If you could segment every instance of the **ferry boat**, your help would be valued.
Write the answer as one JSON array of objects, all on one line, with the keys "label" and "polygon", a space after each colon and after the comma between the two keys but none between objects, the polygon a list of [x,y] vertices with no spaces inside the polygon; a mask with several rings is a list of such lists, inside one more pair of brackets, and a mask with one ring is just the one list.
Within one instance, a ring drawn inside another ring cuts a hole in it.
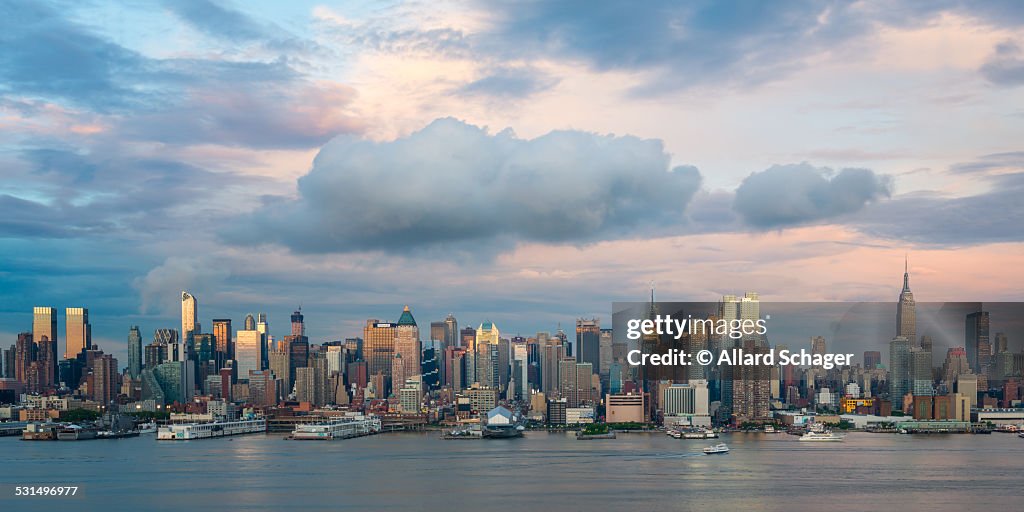
[{"label": "ferry boat", "polygon": [[157,433],[158,429],[158,424],[154,421],[143,423],[138,425],[137,429],[138,433],[142,434],[146,434]]},{"label": "ferry boat", "polygon": [[844,436],[839,434],[835,434],[831,432],[819,432],[809,431],[799,438],[799,441],[822,442],[841,442],[844,440]]},{"label": "ferry boat", "polygon": [[375,434],[381,431],[381,420],[376,417],[360,416],[341,417],[322,423],[296,425],[295,431],[287,438],[293,440],[325,440],[344,439]]},{"label": "ferry boat", "polygon": [[702,452],[706,455],[723,454],[728,454],[729,450],[728,446],[724,443],[720,443],[713,446],[705,447]]},{"label": "ferry boat", "polygon": [[686,432],[682,434],[682,438],[690,440],[697,439],[714,439],[719,437],[717,433],[711,430],[697,430],[699,431]]},{"label": "ferry boat", "polygon": [[185,440],[200,439],[254,433],[262,433],[267,431],[267,423],[266,418],[254,418],[234,421],[217,421],[206,423],[189,423],[175,424],[159,427],[157,434],[157,440]]}]

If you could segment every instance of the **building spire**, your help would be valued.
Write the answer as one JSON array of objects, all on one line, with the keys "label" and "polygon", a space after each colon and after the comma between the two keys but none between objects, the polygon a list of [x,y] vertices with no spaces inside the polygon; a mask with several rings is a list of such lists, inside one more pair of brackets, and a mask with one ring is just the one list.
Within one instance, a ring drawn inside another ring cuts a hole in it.
[{"label": "building spire", "polygon": [[908,255],[905,255],[905,270],[904,277],[903,292],[910,292],[909,283],[909,259]]},{"label": "building spire", "polygon": [[657,314],[657,309],[655,299],[655,282],[652,280],[650,283],[651,288],[650,297],[649,309],[648,313],[650,319],[654,319]]}]

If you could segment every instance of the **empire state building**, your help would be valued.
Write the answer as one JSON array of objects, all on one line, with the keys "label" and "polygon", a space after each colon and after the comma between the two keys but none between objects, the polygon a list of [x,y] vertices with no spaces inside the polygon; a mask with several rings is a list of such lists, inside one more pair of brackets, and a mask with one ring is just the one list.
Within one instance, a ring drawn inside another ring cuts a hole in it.
[{"label": "empire state building", "polygon": [[905,269],[903,287],[899,297],[897,312],[897,336],[904,336],[910,342],[911,346],[917,346],[916,333],[916,323],[915,300],[909,286],[909,271],[908,262],[905,261]]}]

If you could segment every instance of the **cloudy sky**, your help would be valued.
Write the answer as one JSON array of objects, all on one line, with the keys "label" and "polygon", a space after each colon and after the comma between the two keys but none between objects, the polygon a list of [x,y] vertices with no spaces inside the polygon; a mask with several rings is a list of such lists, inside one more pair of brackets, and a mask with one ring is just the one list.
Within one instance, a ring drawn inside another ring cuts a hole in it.
[{"label": "cloudy sky", "polygon": [[201,321],[265,310],[275,336],[286,334],[287,313],[301,304],[314,342],[356,335],[367,317],[395,319],[408,303],[422,326],[453,311],[463,325],[492,319],[507,334],[552,330],[586,314],[610,319],[612,301],[641,300],[653,280],[665,300],[714,300],[724,294],[756,289],[765,300],[894,300],[899,293],[904,255],[910,253],[914,292],[920,301],[1019,300],[1024,266],[1024,13],[1018,2],[665,2],[385,2],[14,2],[0,0],[0,334],[4,347],[30,325],[32,305],[89,307],[97,344],[120,355],[129,326],[177,327],[181,289],[199,297]]}]

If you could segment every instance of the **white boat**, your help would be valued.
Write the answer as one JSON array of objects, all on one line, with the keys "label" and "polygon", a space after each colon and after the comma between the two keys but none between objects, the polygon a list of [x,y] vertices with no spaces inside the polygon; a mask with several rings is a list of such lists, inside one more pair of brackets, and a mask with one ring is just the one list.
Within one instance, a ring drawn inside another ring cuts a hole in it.
[{"label": "white boat", "polygon": [[256,418],[233,421],[217,421],[205,423],[189,423],[175,424],[159,427],[157,434],[157,440],[185,440],[200,439],[254,433],[262,433],[267,431],[267,422],[265,418]]},{"label": "white boat", "polygon": [[774,426],[772,425],[766,425],[764,428],[764,432],[767,434],[773,434],[777,432]]},{"label": "white boat", "polygon": [[690,432],[686,432],[682,434],[683,439],[711,439],[718,438],[718,434],[711,430],[701,430]]},{"label": "white boat", "polygon": [[137,429],[140,434],[146,434],[157,433],[158,429],[158,424],[155,422],[145,422],[147,423],[142,423],[138,425]]},{"label": "white boat", "polygon": [[728,446],[724,443],[720,443],[713,446],[705,447],[702,452],[707,455],[720,454],[728,454],[729,450]]},{"label": "white boat", "polygon": [[817,432],[809,431],[799,438],[799,441],[822,442],[840,442],[844,440],[844,436],[839,434],[835,434],[831,432]]},{"label": "white boat", "polygon": [[322,423],[297,425],[289,438],[293,440],[323,440],[344,439],[380,433],[381,427],[381,420],[375,416],[368,417],[360,415],[358,416],[341,417]]}]

